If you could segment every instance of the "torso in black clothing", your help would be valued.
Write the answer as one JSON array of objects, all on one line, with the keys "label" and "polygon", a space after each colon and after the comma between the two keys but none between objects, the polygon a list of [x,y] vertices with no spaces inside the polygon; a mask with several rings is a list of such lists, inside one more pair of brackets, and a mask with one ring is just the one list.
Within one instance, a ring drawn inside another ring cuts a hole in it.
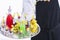
[{"label": "torso in black clothing", "polygon": [[[37,2],[36,7],[36,19],[37,19],[39,26],[40,24],[41,30],[40,34],[39,34],[35,37],[32,38],[32,40],[49,40],[48,37],[48,31],[46,30],[53,28],[54,28],[54,27],[57,23],[57,12],[59,5],[58,4],[58,0],[51,0],[50,2],[46,2],[42,1],[41,3],[41,1]],[[53,27],[52,28],[52,26],[53,26]]]}]

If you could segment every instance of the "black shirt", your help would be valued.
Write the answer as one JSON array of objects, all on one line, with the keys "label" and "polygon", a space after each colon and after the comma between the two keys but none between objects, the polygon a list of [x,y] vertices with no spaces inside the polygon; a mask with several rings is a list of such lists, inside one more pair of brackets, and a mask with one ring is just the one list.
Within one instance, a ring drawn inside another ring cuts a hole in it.
[{"label": "black shirt", "polygon": [[41,30],[40,34],[39,34],[31,39],[34,40],[49,40],[49,32],[48,34],[49,30],[50,30],[54,28],[58,23],[58,8],[59,10],[58,0],[50,0],[50,2],[46,2],[42,1],[37,2],[36,7],[36,18],[38,22],[39,26],[40,24]]}]

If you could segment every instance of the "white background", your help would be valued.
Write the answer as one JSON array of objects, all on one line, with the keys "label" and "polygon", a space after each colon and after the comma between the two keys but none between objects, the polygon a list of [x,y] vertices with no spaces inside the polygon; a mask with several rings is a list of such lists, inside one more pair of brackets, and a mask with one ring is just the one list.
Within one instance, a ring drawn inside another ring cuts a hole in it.
[{"label": "white background", "polygon": [[23,2],[23,0],[0,0],[0,19],[2,19],[3,15],[5,17],[7,13],[8,15],[8,9],[10,5],[12,10],[11,12],[12,14],[17,12],[22,13],[23,4],[22,6]]}]

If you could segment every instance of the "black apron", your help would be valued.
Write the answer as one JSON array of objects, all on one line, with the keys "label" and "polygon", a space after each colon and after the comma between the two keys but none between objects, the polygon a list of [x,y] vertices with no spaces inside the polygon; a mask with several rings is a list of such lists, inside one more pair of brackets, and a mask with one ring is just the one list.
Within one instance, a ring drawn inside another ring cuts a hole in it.
[{"label": "black apron", "polygon": [[36,18],[38,22],[38,24],[39,24],[41,28],[41,32],[36,36],[31,39],[33,40],[49,40],[49,37],[51,37],[49,33],[49,30],[53,29],[58,23],[58,16],[57,18],[59,6],[58,4],[58,0],[51,0],[50,2],[46,2],[42,1],[37,2],[36,7]]}]

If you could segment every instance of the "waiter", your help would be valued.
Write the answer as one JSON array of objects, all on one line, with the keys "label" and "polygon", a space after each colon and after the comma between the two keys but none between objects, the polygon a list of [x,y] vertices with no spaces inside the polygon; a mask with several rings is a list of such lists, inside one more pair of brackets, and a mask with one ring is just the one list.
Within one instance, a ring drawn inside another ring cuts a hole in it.
[{"label": "waiter", "polygon": [[41,32],[36,36],[31,39],[34,40],[49,40],[49,37],[51,37],[49,33],[49,31],[55,27],[58,23],[58,15],[57,17],[58,13],[59,5],[58,4],[58,0],[38,0],[37,4],[36,5],[36,18],[38,22],[38,24],[39,24],[41,28]]}]

